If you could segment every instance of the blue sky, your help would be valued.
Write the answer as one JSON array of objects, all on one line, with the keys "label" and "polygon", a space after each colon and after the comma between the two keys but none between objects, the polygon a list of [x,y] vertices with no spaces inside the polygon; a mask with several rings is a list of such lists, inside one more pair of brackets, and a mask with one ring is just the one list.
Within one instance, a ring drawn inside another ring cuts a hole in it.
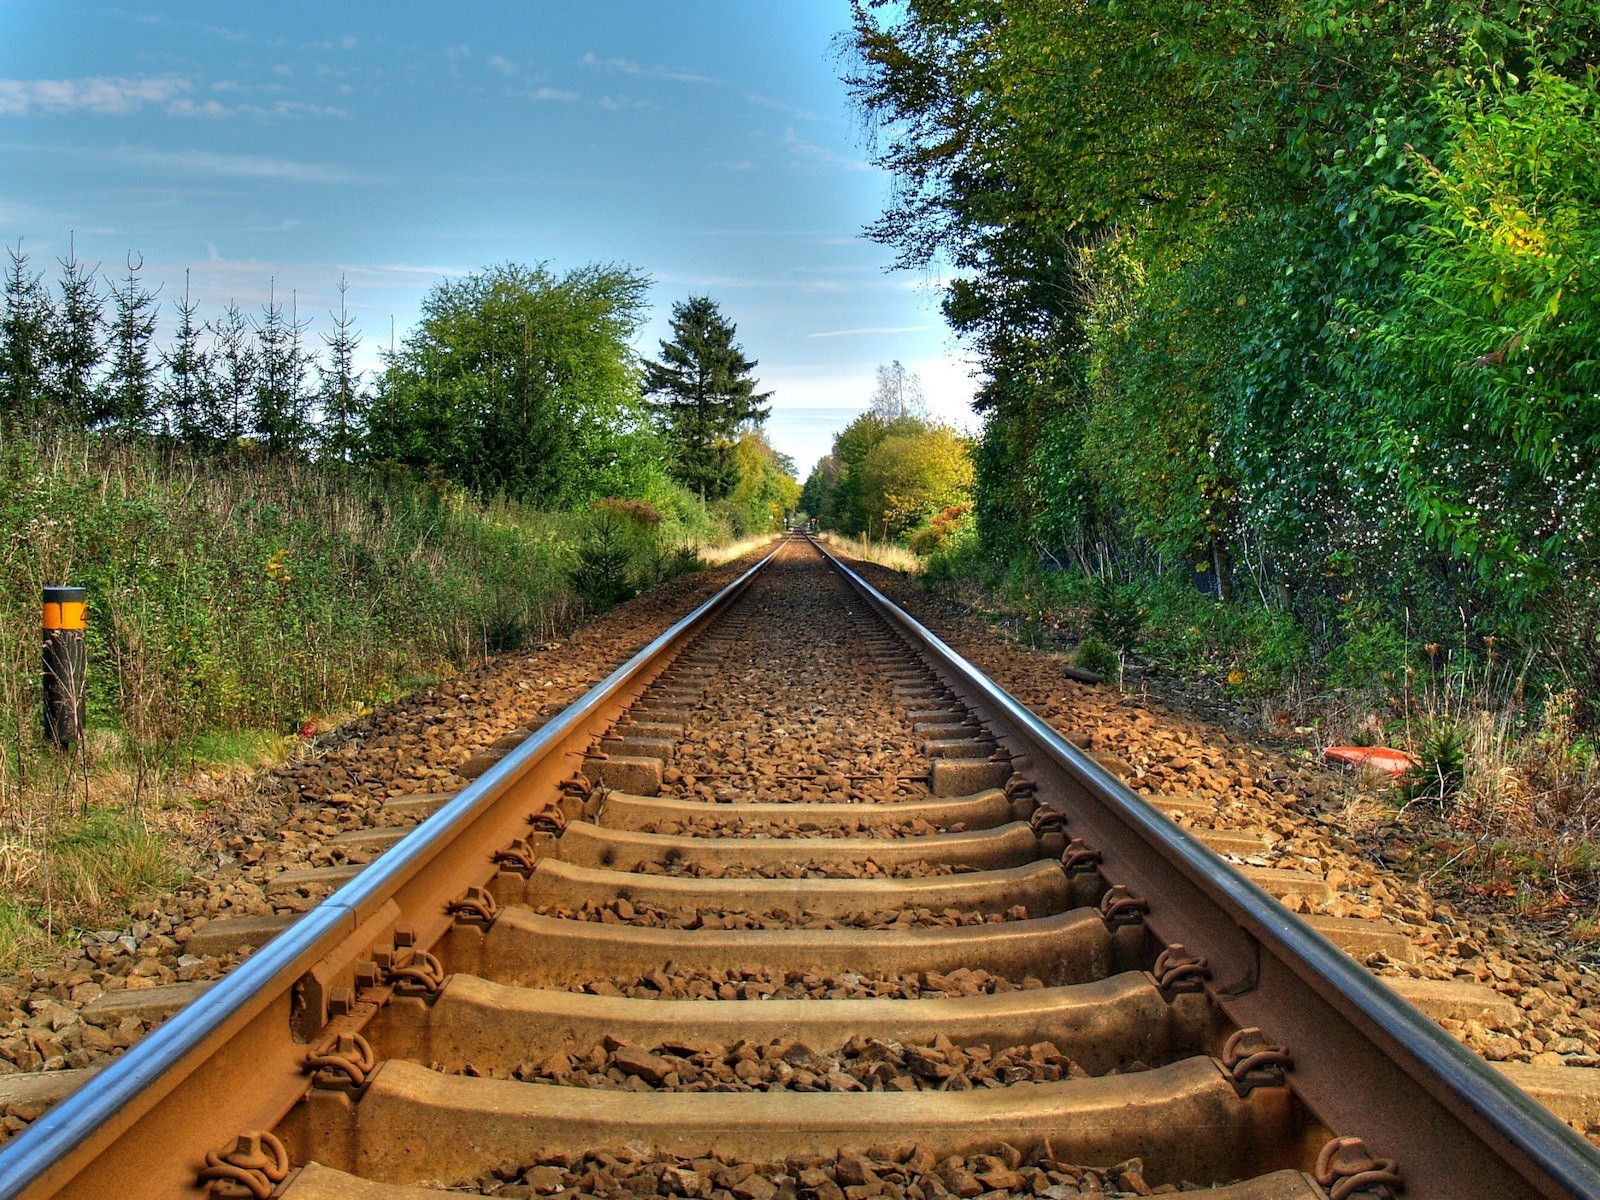
[{"label": "blue sky", "polygon": [[920,373],[934,413],[967,424],[971,379],[938,312],[935,278],[885,270],[891,255],[860,236],[888,196],[888,177],[868,164],[838,73],[832,38],[849,23],[846,5],[828,0],[741,0],[737,2],[91,4],[0,0],[0,236],[52,270],[74,230],[80,255],[116,275],[130,251],[143,255],[147,281],[161,284],[166,316],[190,268],[193,293],[207,316],[229,300],[258,307],[272,280],[324,329],[340,275],[347,276],[369,363],[395,323],[402,338],[426,289],[443,277],[502,261],[547,262],[557,270],[597,261],[628,263],[653,277],[654,313],[638,348],[653,355],[673,301],[701,292],[720,302],[775,400],[768,434],[805,470],[870,395],[875,365],[897,358]]}]

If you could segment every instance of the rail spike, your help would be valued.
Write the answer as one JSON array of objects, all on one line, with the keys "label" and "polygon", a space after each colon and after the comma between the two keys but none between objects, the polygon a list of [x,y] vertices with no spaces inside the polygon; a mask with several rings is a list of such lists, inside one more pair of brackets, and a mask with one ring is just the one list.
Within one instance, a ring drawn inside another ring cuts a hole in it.
[{"label": "rail spike", "polygon": [[290,1167],[289,1155],[281,1141],[267,1130],[252,1130],[241,1133],[232,1149],[225,1152],[207,1151],[204,1165],[198,1173],[198,1183],[208,1186],[209,1195],[217,1200],[244,1200],[247,1196],[259,1200],[268,1200],[277,1185],[287,1178]]},{"label": "rail spike", "polygon": [[1030,828],[1036,837],[1042,837],[1049,833],[1063,833],[1066,822],[1066,816],[1058,810],[1042,805],[1035,809],[1029,819]]},{"label": "rail spike", "polygon": [[531,875],[536,866],[536,858],[532,847],[525,838],[516,838],[503,848],[493,854],[493,860],[501,870],[517,873],[525,878]]},{"label": "rail spike", "polygon": [[371,1046],[361,1034],[347,1031],[336,1034],[308,1052],[301,1068],[313,1077],[313,1085],[321,1088],[354,1091],[362,1090],[378,1065],[376,1055]]},{"label": "rail spike", "polygon": [[460,896],[446,904],[446,912],[454,916],[459,924],[475,924],[487,929],[499,916],[499,907],[493,896],[479,885],[467,888]]},{"label": "rail spike", "polygon": [[1081,838],[1073,838],[1061,855],[1061,863],[1064,870],[1068,875],[1092,874],[1102,861],[1102,853],[1093,849]]},{"label": "rail spike", "polygon": [[1113,929],[1123,926],[1130,926],[1142,923],[1144,914],[1149,912],[1149,902],[1134,895],[1125,884],[1116,884],[1108,888],[1101,899],[1099,911],[1107,926]]},{"label": "rail spike", "polygon": [[397,994],[430,998],[436,997],[443,987],[445,972],[439,960],[429,952],[408,945],[396,948],[384,969],[385,978],[394,988]]},{"label": "rail spike", "polygon": [[1205,958],[1190,954],[1182,944],[1173,943],[1167,946],[1157,958],[1151,973],[1164,998],[1171,1000],[1176,994],[1200,992],[1203,988],[1203,981],[1212,977]]},{"label": "rail spike", "polygon": [[529,816],[528,821],[534,832],[558,836],[563,833],[567,825],[567,818],[557,803],[552,802]]},{"label": "rail spike", "polygon": [[1395,1159],[1374,1157],[1360,1137],[1346,1136],[1331,1139],[1320,1151],[1315,1168],[1315,1177],[1319,1185],[1328,1192],[1329,1200],[1348,1200],[1359,1195],[1378,1197],[1388,1200],[1405,1187]]},{"label": "rail spike", "polygon": [[1239,1095],[1245,1096],[1258,1087],[1278,1087],[1285,1085],[1285,1073],[1293,1068],[1293,1060],[1283,1046],[1269,1043],[1258,1027],[1246,1027],[1236,1031],[1227,1039],[1222,1052],[1222,1060]]}]

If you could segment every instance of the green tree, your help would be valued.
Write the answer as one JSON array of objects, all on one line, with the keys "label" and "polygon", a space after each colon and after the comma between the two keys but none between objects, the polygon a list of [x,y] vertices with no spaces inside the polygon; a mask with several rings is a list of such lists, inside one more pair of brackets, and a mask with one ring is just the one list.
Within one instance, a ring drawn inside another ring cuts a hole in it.
[{"label": "green tree", "polygon": [[189,271],[185,271],[184,297],[177,303],[178,325],[171,344],[161,355],[166,377],[161,392],[166,421],[170,432],[186,445],[203,447],[211,442],[216,432],[212,424],[216,400],[211,355],[200,341],[203,324],[197,321],[198,305],[190,298]]},{"label": "green tree", "polygon": [[90,425],[108,428],[126,436],[150,432],[157,414],[157,356],[152,344],[158,315],[157,296],[144,288],[138,275],[143,262],[136,266],[132,255],[120,287],[108,284],[114,310],[107,343],[106,372],[99,385],[89,416]]},{"label": "green tree", "polygon": [[321,430],[323,453],[342,462],[352,460],[361,448],[365,422],[367,399],[362,388],[361,373],[354,368],[354,357],[361,340],[347,306],[348,281],[342,276],[338,284],[339,302],[338,312],[330,315],[334,322],[333,332],[321,335],[327,347],[326,363],[318,363],[320,404],[322,413]]},{"label": "green tree", "polygon": [[253,431],[253,407],[260,361],[249,320],[235,302],[231,301],[213,327],[214,343],[212,358],[215,365],[214,385],[210,397],[212,405],[205,422],[215,440],[230,446],[235,445]]},{"label": "green tree", "polygon": [[312,360],[303,343],[307,324],[299,321],[293,293],[288,313],[269,288],[269,298],[255,324],[258,355],[253,406],[253,429],[271,454],[295,454],[304,448],[310,440],[310,397],[306,388],[306,376]]},{"label": "green tree", "polygon": [[801,489],[794,477],[793,460],[775,450],[759,431],[746,431],[734,444],[731,455],[736,473],[736,481],[725,502],[734,516],[735,532],[741,535],[778,528],[784,519],[798,505]]},{"label": "green tree", "polygon": [[103,358],[103,303],[95,281],[98,268],[88,266],[76,258],[74,242],[66,258],[58,260],[62,271],[59,281],[60,298],[51,337],[49,386],[52,400],[71,421],[87,425],[93,412],[95,373]]},{"label": "green tree", "polygon": [[672,340],[660,342],[661,361],[646,362],[644,389],[664,423],[675,452],[675,477],[706,500],[725,496],[739,480],[733,453],[740,431],[764,422],[769,410],[764,404],[771,393],[757,393],[758,380],[751,374],[756,365],[733,340],[736,329],[711,298],[696,295],[672,307]]},{"label": "green tree", "polygon": [[544,265],[507,264],[436,285],[423,300],[421,321],[389,360],[381,400],[373,415],[372,454],[418,468],[435,469],[479,494],[505,494],[543,506],[558,507],[621,491],[614,484],[648,469],[646,414],[639,399],[635,359],[629,343],[641,322],[647,279],[631,268],[595,264],[557,276]]},{"label": "green tree", "polygon": [[860,468],[861,499],[868,516],[868,532],[883,539],[901,538],[923,520],[944,509],[970,503],[974,473],[968,442],[949,428],[937,427],[925,430],[888,433],[869,450]]},{"label": "green tree", "polygon": [[0,317],[0,420],[31,421],[39,418],[45,403],[51,332],[54,324],[54,314],[50,296],[42,281],[42,273],[30,273],[28,259],[19,240],[16,248],[7,247],[10,264],[4,287],[4,310]]}]

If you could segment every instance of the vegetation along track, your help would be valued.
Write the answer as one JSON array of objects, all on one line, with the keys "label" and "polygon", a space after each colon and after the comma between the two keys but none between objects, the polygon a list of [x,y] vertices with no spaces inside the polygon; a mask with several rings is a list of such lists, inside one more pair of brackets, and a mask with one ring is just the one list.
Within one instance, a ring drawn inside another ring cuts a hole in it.
[{"label": "vegetation along track", "polygon": [[1262,890],[1294,887],[1280,872],[1245,878],[1206,847],[1239,835],[1190,833],[1132,792],[806,540],[793,539],[513,749],[419,827],[0,1151],[0,1197],[229,1195],[420,1200],[442,1187],[510,1196],[680,1196],[711,1200],[937,1200],[1211,1189],[1232,1200],[1405,1195],[1438,1198],[1600,1195],[1595,1151],[1345,956],[1385,932],[1359,920],[1305,924]]}]

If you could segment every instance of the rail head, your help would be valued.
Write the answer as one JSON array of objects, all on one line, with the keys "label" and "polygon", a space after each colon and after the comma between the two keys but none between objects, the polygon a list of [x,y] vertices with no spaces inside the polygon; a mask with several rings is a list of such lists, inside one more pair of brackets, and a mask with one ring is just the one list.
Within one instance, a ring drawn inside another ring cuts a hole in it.
[{"label": "rail head", "polygon": [[1474,1137],[1503,1146],[1532,1194],[1554,1197],[1600,1198],[1600,1152],[1535,1101],[1177,824],[1167,818],[903,610],[829,550],[812,541],[856,591],[934,663],[951,687],[1030,753],[1061,770],[1098,805],[1159,855],[1168,868],[1208,899],[1287,973],[1300,981],[1337,1014],[1388,1053],[1394,1063]]},{"label": "rail head", "polygon": [[100,1070],[90,1082],[50,1109],[0,1151],[0,1200],[50,1196],[167,1094],[184,1075],[220,1049],[389,900],[397,890],[420,873],[515,782],[576,733],[613,698],[668,659],[678,647],[741,595],[781,549],[782,541],[752,567],[671,626],[523,742],[380,857],[189,1004]]}]

